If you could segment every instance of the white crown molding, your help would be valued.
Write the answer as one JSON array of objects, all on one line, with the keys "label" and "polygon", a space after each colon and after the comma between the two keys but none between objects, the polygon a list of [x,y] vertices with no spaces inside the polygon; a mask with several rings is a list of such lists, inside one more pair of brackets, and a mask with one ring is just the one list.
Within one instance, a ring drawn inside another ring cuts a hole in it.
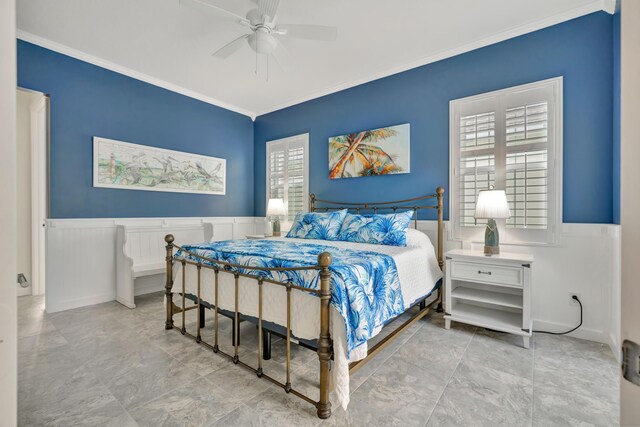
[{"label": "white crown molding", "polygon": [[[615,13],[615,6],[616,0],[593,0],[583,6],[548,17],[544,19],[522,25],[483,39],[447,50],[413,61],[364,77],[346,82],[324,89],[310,93],[301,97],[289,100],[274,107],[258,112],[257,116],[263,115],[344,90],[415,68],[497,43],[548,27],[598,11],[604,11],[611,14]],[[614,8],[610,9],[613,2]]]},{"label": "white crown molding", "polygon": [[428,56],[357,79],[345,82],[295,98],[258,112],[254,112],[228,103],[194,91],[100,58],[67,46],[22,30],[17,30],[17,38],[95,65],[195,99],[250,117],[254,122],[257,116],[263,115],[324,96],[438,61],[529,33],[598,11],[604,11],[611,14],[615,13],[617,5],[617,0],[592,0],[580,7],[548,17],[544,19],[522,25],[489,37]]},{"label": "white crown molding", "polygon": [[22,40],[48,49],[112,71],[159,87],[213,105],[247,116],[255,121],[256,114],[251,111],[205,95],[193,90],[188,89],[146,74],[89,54],[31,33],[21,30],[17,30],[16,33],[17,38]]},{"label": "white crown molding", "polygon": [[619,11],[620,4],[620,0],[602,0],[602,10],[612,15]]}]

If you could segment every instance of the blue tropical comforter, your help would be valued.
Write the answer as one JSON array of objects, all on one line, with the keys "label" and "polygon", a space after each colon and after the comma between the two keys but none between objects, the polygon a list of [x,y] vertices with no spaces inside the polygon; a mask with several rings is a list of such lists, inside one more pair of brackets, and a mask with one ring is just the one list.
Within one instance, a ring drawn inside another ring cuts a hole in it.
[{"label": "blue tropical comforter", "polygon": [[[354,250],[319,244],[276,240],[260,240],[248,239],[215,242],[183,246],[186,250],[205,257],[245,266],[262,267],[291,267],[316,265],[317,255],[323,252],[331,252],[333,259],[330,269],[331,273],[331,304],[345,319],[348,353],[371,338],[377,329],[404,311],[404,304],[395,262],[391,256],[371,251]],[[251,274],[315,290],[321,289],[317,270],[291,271],[264,271],[245,269],[240,269],[241,273]],[[174,257],[181,260],[185,255],[182,251],[178,251]],[[198,261],[192,255],[186,254],[186,258]]]}]

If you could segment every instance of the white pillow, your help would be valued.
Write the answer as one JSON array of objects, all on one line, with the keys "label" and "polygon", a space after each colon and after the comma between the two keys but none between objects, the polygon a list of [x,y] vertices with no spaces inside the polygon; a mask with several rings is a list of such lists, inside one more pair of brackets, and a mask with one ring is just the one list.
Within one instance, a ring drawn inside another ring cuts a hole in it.
[{"label": "white pillow", "polygon": [[409,228],[406,235],[407,239],[407,246],[409,247],[413,246],[414,247],[434,247],[428,235],[423,232],[413,228]]}]

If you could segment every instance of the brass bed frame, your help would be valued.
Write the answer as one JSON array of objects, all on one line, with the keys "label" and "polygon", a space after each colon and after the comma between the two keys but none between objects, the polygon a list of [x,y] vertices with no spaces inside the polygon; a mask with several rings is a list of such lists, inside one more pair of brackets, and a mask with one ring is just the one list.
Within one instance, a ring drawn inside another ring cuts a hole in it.
[{"label": "brass bed frame", "polygon": [[[174,329],[174,316],[181,313],[181,326],[178,330],[198,343],[242,366],[254,372],[258,378],[265,378],[290,393],[310,403],[316,407],[318,417],[324,419],[331,415],[331,403],[329,397],[331,385],[331,360],[333,355],[330,328],[330,291],[331,273],[329,269],[333,257],[326,251],[317,256],[317,265],[285,268],[251,267],[231,263],[198,255],[188,251],[174,242],[174,235],[165,235],[166,249],[166,284],[165,288],[166,308],[165,329]],[[293,388],[291,382],[291,294],[293,290],[316,294],[320,301],[320,333],[317,343],[317,352],[320,364],[320,378],[319,397],[317,401]],[[286,377],[284,383],[266,374],[262,369],[263,339],[264,330],[262,317],[263,291],[264,282],[286,288],[287,319],[286,332]],[[372,203],[343,203],[317,199],[314,194],[310,195],[310,212],[350,209],[357,212],[368,211],[375,213],[382,211],[413,210],[415,229],[418,224],[418,213],[420,209],[437,209],[437,258],[440,268],[443,269],[443,200],[444,188],[438,186],[436,193],[420,197],[390,202]],[[241,360],[238,355],[239,333],[238,289],[240,277],[250,278],[256,281],[258,294],[258,346],[257,369]],[[202,316],[197,316],[195,336],[187,331],[185,325],[185,312],[196,308],[202,313],[204,301],[200,299],[202,267],[214,271],[214,344],[206,342],[201,337]],[[218,319],[219,315],[218,308],[219,277],[220,273],[233,275],[235,280],[235,304],[233,322],[233,354],[223,351],[219,346]],[[440,310],[442,306],[442,285],[437,290],[437,298],[427,305],[426,300],[433,295],[433,291],[419,303],[419,310],[400,326],[370,348],[366,357],[359,361],[351,363],[349,367],[350,374],[356,371],[383,349],[399,334],[426,315],[437,304]],[[316,290],[297,286],[291,283],[272,280],[253,274],[239,272],[248,270],[258,271],[289,271],[318,270],[320,279],[320,289]],[[197,268],[197,293],[194,305],[186,307],[185,302],[186,295],[185,270],[188,265]],[[174,261],[182,264],[181,306],[176,305],[173,301],[173,267]],[[196,260],[186,259],[174,260],[174,247]],[[436,200],[434,205],[417,205],[427,200]],[[328,205],[319,208],[317,204]]]}]

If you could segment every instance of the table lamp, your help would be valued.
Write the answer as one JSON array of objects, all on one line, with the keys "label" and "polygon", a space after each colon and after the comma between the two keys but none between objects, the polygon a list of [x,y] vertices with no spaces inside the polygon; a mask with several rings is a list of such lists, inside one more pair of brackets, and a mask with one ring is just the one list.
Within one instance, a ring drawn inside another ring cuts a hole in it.
[{"label": "table lamp", "polygon": [[495,190],[493,188],[486,190],[479,190],[474,216],[475,219],[488,219],[487,227],[485,231],[485,239],[484,254],[488,256],[499,254],[499,234],[497,225],[495,219],[506,219],[510,217],[510,213],[505,191],[503,190]]},{"label": "table lamp", "polygon": [[285,207],[283,199],[277,198],[269,199],[268,204],[267,210],[266,214],[274,219],[273,226],[273,236],[277,237],[281,235],[279,217],[286,214]]}]

